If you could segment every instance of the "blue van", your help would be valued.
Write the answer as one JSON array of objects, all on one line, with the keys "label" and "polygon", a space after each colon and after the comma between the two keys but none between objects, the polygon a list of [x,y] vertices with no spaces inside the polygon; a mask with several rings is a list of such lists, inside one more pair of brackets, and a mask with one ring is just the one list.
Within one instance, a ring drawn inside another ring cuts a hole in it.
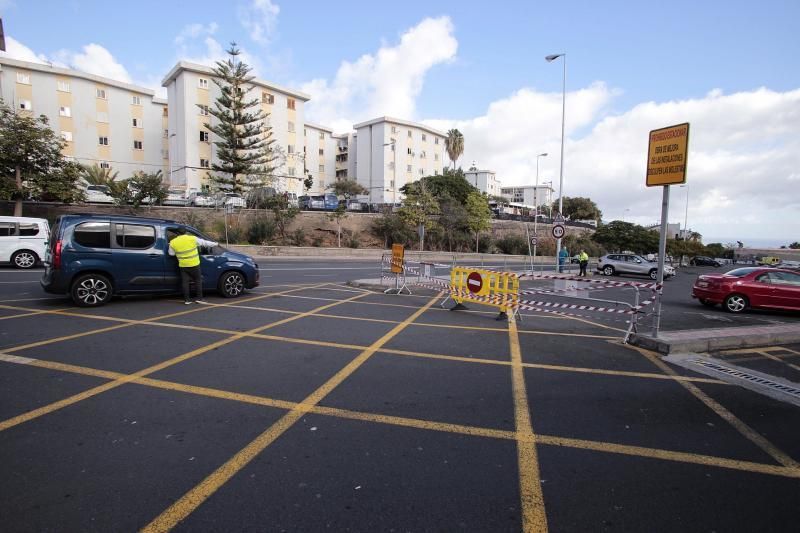
[{"label": "blue van", "polygon": [[[40,283],[46,292],[56,294],[69,294],[76,305],[83,307],[101,306],[110,301],[114,294],[181,293],[180,275],[176,258],[168,254],[169,241],[177,235],[177,229],[183,227],[191,234],[207,240],[211,240],[196,229],[171,220],[115,215],[70,214],[60,216],[53,227],[45,259],[45,272]],[[259,267],[251,257],[217,246],[210,250],[201,248],[201,267],[204,290],[216,290],[224,297],[232,298],[259,284]]]},{"label": "blue van", "polygon": [[339,201],[338,196],[334,194],[329,193],[324,195],[324,209],[327,211],[335,211],[339,205]]}]

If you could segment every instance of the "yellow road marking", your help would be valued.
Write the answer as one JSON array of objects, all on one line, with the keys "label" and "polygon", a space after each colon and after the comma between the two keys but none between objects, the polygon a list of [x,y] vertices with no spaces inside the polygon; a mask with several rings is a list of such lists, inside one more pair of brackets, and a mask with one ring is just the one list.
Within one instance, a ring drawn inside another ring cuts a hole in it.
[{"label": "yellow road marking", "polygon": [[[675,380],[684,388],[728,423],[741,434],[781,464],[789,468],[800,469],[800,464],[783,452],[727,409],[691,383],[680,380]],[[677,373],[662,361],[654,352],[635,346],[626,345],[642,354],[650,361],[668,375],[675,377]]]},{"label": "yellow road marking", "polygon": [[[0,320],[4,320],[20,318],[38,315],[58,312],[59,310],[63,310],[64,308],[57,310],[43,310],[33,311],[21,314],[5,316],[0,317]],[[4,306],[0,306],[0,308],[11,309],[10,307]]]},{"label": "yellow road marking", "polygon": [[[154,373],[212,350],[246,337],[250,334],[258,332],[294,321],[309,315],[316,311],[322,310],[337,305],[337,303],[331,303],[304,314],[290,317],[248,330],[214,342],[131,374],[122,376],[112,382],[106,383],[72,396],[0,422],[0,432],[52,412],[115,388],[141,377]],[[362,297],[364,295],[357,295],[341,301],[341,303]]]},{"label": "yellow road marking", "polygon": [[520,492],[522,516],[522,530],[526,532],[546,532],[548,529],[540,477],[539,464],[526,389],[519,338],[514,317],[508,319],[508,332],[510,345],[512,378],[514,402]]},{"label": "yellow road marking", "polygon": [[[696,454],[602,442],[543,435],[536,435],[535,442],[541,444],[674,461],[788,477],[800,477],[800,471],[783,467]],[[322,415],[383,424],[494,439],[513,440],[518,438],[514,431],[502,430],[363,412],[316,405],[310,407],[310,412]],[[264,397],[184,384],[144,377],[132,379],[131,383],[167,390],[182,392],[202,396],[288,410],[297,408],[298,403]],[[119,373],[0,353],[0,361],[110,379],[118,379],[127,375]]]},{"label": "yellow road marking", "polygon": [[760,350],[756,352],[764,357],[784,364],[795,370],[800,371],[800,366],[788,362],[776,356],[771,354],[767,351],[763,350]]},{"label": "yellow road marking", "polygon": [[[143,532],[158,532],[170,530],[185,518],[268,446],[279,437],[362,365],[382,346],[403,330],[437,300],[438,295],[401,323],[397,325],[363,351],[298,405],[212,473],[142,529]],[[359,298],[362,294],[353,298]]]}]

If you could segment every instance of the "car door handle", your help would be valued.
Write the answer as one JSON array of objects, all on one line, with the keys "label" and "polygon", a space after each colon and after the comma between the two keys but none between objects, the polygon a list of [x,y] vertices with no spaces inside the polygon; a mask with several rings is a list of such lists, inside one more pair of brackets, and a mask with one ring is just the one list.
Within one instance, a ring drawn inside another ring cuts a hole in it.
[{"label": "car door handle", "polygon": [[151,253],[147,256],[153,258],[162,257],[162,254],[155,253]]}]

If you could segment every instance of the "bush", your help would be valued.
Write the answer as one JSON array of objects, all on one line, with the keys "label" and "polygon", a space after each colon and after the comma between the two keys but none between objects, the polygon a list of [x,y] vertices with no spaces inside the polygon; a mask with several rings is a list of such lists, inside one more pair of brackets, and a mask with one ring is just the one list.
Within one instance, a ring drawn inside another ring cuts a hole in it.
[{"label": "bush", "polygon": [[361,243],[357,233],[353,233],[348,231],[346,235],[344,235],[345,239],[345,244],[347,247],[355,249],[360,247]]},{"label": "bush", "polygon": [[528,242],[522,235],[516,234],[511,235],[507,235],[495,241],[495,245],[501,253],[512,255],[528,255]]},{"label": "bush", "polygon": [[294,246],[306,246],[306,236],[304,231],[302,228],[298,228],[290,235],[290,240]]},{"label": "bush", "polygon": [[188,209],[187,208],[180,218],[180,220],[183,224],[194,227],[202,232],[205,232],[206,220],[202,217],[197,214],[194,210]]},{"label": "bush", "polygon": [[[242,243],[245,239],[247,232],[242,226],[237,217],[229,217],[228,219],[227,240],[229,244],[235,244]],[[225,243],[226,232],[224,219],[214,221],[212,228],[212,232],[215,239],[221,243]]]},{"label": "bush", "polygon": [[323,238],[320,236],[315,236],[312,240],[312,246],[317,247],[321,247],[323,243]]},{"label": "bush", "polygon": [[272,239],[275,233],[276,227],[275,223],[271,220],[265,217],[260,217],[253,221],[253,222],[247,230],[247,241],[251,244],[265,244]]}]

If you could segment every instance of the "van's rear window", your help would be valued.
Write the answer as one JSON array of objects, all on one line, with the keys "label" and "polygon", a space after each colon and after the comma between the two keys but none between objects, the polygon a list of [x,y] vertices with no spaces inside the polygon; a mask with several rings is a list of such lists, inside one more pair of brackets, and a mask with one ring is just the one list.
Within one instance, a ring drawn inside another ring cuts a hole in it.
[{"label": "van's rear window", "polygon": [[34,236],[38,234],[40,230],[38,223],[19,223],[19,236]]},{"label": "van's rear window", "polygon": [[110,248],[110,224],[107,222],[88,222],[77,225],[74,231],[74,241],[81,246],[92,248]]}]

